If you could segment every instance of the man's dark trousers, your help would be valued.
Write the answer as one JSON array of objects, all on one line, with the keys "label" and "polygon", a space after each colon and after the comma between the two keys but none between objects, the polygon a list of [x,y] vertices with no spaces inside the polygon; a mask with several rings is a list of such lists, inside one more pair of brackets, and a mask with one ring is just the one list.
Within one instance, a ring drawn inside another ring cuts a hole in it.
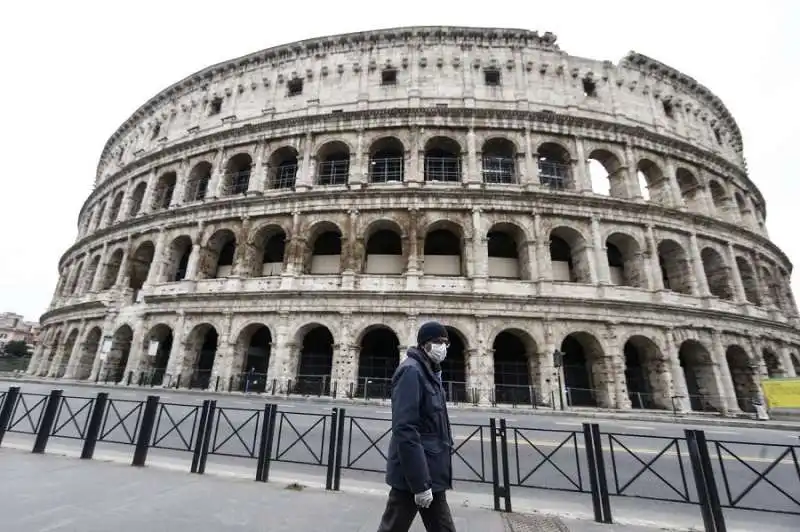
[{"label": "man's dark trousers", "polygon": [[413,493],[391,488],[385,510],[377,532],[408,532],[414,519],[419,511],[427,532],[456,532],[449,506],[446,500],[445,491],[433,493],[433,500],[429,508],[421,508],[416,505]]}]

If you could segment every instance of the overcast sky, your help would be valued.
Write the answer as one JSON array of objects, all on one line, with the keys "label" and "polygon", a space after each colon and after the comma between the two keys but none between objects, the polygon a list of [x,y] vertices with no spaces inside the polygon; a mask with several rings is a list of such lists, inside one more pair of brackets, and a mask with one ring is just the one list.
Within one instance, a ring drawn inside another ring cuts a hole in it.
[{"label": "overcast sky", "polygon": [[[750,176],[765,196],[770,237],[795,263],[800,260],[799,220],[800,176],[791,162],[800,145],[797,110],[800,87],[800,1],[643,1],[584,0],[483,2],[411,0],[369,2],[313,0],[289,2],[270,1],[138,0],[134,2],[39,1],[5,2],[0,19],[0,96],[5,108],[0,116],[1,183],[0,224],[0,311],[14,311],[36,321],[49,304],[56,283],[58,259],[76,237],[78,211],[92,188],[97,161],[106,140],[133,111],[163,88],[205,66],[279,44],[322,35],[408,25],[458,25],[512,27],[555,33],[562,50],[570,54],[617,62],[630,50],[644,53],[699,80],[723,100],[742,129]],[[800,289],[799,275],[792,276],[795,293]]]}]

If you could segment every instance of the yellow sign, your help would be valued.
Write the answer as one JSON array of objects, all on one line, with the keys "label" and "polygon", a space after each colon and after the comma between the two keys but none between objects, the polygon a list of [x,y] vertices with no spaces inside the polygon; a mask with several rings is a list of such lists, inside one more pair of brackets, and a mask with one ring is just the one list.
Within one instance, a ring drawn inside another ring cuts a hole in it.
[{"label": "yellow sign", "polygon": [[800,409],[800,378],[784,378],[780,379],[766,379],[762,381],[762,386],[769,408],[795,408]]}]

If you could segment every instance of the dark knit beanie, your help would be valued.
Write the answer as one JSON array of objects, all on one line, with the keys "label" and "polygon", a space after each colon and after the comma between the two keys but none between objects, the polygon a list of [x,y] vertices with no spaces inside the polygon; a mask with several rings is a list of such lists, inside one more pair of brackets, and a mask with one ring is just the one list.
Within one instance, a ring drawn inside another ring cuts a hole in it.
[{"label": "dark knit beanie", "polygon": [[438,338],[449,338],[446,328],[440,323],[434,321],[432,322],[427,322],[420,327],[417,337],[417,345],[422,346],[429,341]]}]

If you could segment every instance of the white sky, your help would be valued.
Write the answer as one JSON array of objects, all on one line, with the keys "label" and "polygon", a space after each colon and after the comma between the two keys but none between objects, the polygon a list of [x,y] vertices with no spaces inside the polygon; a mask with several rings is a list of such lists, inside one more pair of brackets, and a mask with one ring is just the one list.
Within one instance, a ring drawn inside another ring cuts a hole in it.
[{"label": "white sky", "polygon": [[[56,284],[58,259],[75,240],[78,211],[92,188],[97,161],[107,139],[132,112],[161,89],[203,67],[275,45],[322,35],[408,25],[457,25],[511,27],[556,33],[561,49],[570,54],[618,62],[629,49],[648,55],[699,80],[723,100],[742,129],[750,176],[765,195],[769,235],[794,263],[800,261],[797,208],[800,184],[794,164],[800,142],[798,103],[800,88],[800,1],[692,0],[651,1],[574,0],[482,2],[413,0],[361,2],[340,0],[180,1],[175,0],[116,2],[10,0],[0,12],[0,102],[4,103],[0,121],[1,172],[0,177],[0,311],[14,311],[36,321],[47,308]],[[794,291],[800,296],[800,276],[792,275]]]}]

